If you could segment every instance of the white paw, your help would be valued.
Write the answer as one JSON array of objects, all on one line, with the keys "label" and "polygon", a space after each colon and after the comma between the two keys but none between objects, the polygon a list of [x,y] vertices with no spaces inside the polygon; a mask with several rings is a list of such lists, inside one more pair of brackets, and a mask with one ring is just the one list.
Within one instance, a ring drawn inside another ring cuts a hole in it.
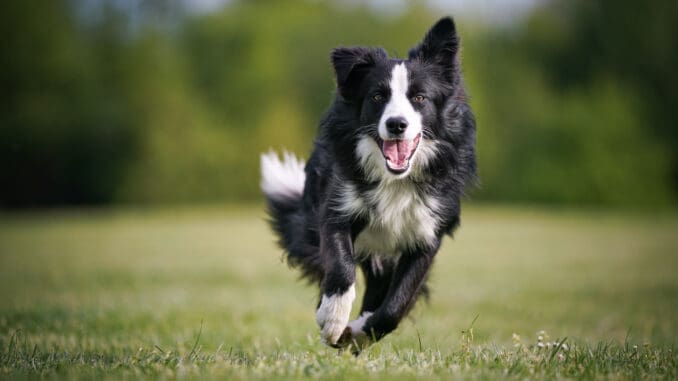
[{"label": "white paw", "polygon": [[329,297],[325,295],[322,296],[321,304],[316,313],[316,320],[321,329],[321,337],[324,343],[331,345],[335,345],[341,336],[349,321],[352,304],[355,297],[355,286],[351,285],[345,293],[341,294],[336,294]]},{"label": "white paw", "polygon": [[364,332],[363,328],[367,320],[373,313],[368,311],[365,311],[356,319],[349,322],[348,325],[354,333],[359,332],[359,331],[364,333]]},{"label": "white paw", "polygon": [[371,343],[372,339],[364,329],[365,324],[367,320],[373,313],[371,312],[365,311],[356,319],[349,322],[348,327],[350,330],[351,335],[350,340],[350,344],[356,345],[359,348],[363,348]]}]

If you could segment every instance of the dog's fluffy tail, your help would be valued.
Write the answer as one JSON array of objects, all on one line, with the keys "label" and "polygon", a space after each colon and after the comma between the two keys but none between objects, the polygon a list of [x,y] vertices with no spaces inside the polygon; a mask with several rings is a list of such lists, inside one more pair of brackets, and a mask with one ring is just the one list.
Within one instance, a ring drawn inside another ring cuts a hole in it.
[{"label": "dog's fluffy tail", "polygon": [[261,188],[266,197],[271,226],[278,235],[280,246],[288,252],[288,263],[295,267],[301,267],[304,276],[312,281],[320,281],[322,277],[322,266],[319,256],[318,248],[310,245],[308,241],[307,223],[302,208],[302,199],[306,178],[303,161],[298,159],[292,153],[283,152],[283,161],[274,151],[270,151],[261,155]]},{"label": "dog's fluffy tail", "polygon": [[288,152],[283,152],[283,160],[281,161],[276,153],[272,150],[267,153],[261,155],[261,189],[270,201],[283,204],[283,205],[300,201],[303,193],[305,181],[304,162],[298,159],[292,154]]}]

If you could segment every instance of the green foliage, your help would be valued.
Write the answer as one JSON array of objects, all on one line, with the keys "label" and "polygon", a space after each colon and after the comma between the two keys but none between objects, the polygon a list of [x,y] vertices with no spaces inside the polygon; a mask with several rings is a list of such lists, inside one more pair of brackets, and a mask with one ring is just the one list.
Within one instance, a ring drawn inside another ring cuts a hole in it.
[{"label": "green foliage", "polygon": [[547,70],[552,80],[561,88],[590,83],[601,77],[612,78],[625,84],[633,95],[643,100],[638,109],[652,124],[649,130],[676,144],[678,137],[675,127],[678,120],[673,110],[678,100],[678,74],[675,69],[678,64],[678,50],[674,37],[678,32],[678,3],[670,0],[651,0],[640,4],[630,1],[599,0],[594,2],[582,0],[556,0],[550,6],[539,9],[528,22],[525,39],[530,48],[530,57],[539,61]]},{"label": "green foliage", "polygon": [[[87,9],[84,1],[45,1],[39,5],[10,0],[1,6],[0,27],[5,39],[0,48],[3,101],[0,117],[0,206],[122,202],[133,203],[182,203],[220,200],[233,202],[258,199],[258,153],[270,148],[291,150],[307,158],[320,117],[332,98],[333,76],[328,57],[331,48],[342,45],[380,45],[401,58],[419,39],[437,17],[423,2],[413,2],[403,14],[380,15],[364,5],[347,5],[340,2],[298,2],[232,1],[221,10],[206,14],[185,13],[178,2],[144,3],[152,17],[124,12],[105,0],[99,13]],[[546,2],[522,24],[496,29],[461,18],[457,20],[463,39],[464,72],[478,122],[478,146],[481,186],[473,198],[486,200],[624,206],[661,206],[676,202],[678,191],[678,160],[676,155],[675,114],[678,50],[673,43],[675,2],[657,0],[642,7],[642,17],[636,17],[636,2]]]},{"label": "green foliage", "polygon": [[117,184],[134,154],[137,128],[119,85],[121,61],[117,58],[125,50],[113,19],[110,23],[104,23],[92,31],[97,44],[89,44],[76,27],[66,4],[60,1],[45,1],[30,3],[10,1],[2,4],[0,12],[0,26],[4,41],[0,46],[3,67],[0,71],[3,99],[0,115],[0,205],[4,206],[64,203],[89,203],[110,202],[113,198]]},{"label": "green foliage", "polygon": [[305,286],[277,256],[273,237],[259,209],[230,211],[217,209],[78,211],[4,215],[0,217],[0,371],[0,379],[35,378],[191,378],[284,380],[313,379],[521,379],[544,378],[555,379],[676,379],[678,368],[675,345],[678,334],[678,282],[673,265],[678,247],[676,215],[635,215],[531,209],[467,208],[463,226],[456,239],[445,241],[429,281],[432,291],[430,303],[420,303],[398,330],[357,357],[321,345],[314,317],[317,288]]}]

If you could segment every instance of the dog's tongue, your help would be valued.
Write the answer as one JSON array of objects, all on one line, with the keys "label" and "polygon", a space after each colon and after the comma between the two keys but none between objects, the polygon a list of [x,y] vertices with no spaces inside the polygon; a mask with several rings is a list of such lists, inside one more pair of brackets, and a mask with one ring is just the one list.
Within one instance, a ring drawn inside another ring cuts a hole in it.
[{"label": "dog's tongue", "polygon": [[394,140],[385,140],[383,143],[382,151],[387,160],[388,165],[393,169],[398,170],[407,168],[408,160],[411,156],[413,151],[416,147],[416,140],[404,140],[396,139]]}]

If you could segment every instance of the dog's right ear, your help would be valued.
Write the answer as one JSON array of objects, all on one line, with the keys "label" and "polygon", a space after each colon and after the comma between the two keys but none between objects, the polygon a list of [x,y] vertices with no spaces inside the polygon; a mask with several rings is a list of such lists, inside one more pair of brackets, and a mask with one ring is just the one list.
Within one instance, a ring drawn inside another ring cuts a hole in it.
[{"label": "dog's right ear", "polygon": [[350,99],[354,98],[359,92],[360,86],[365,76],[374,65],[378,62],[388,58],[387,53],[382,49],[376,48],[354,47],[347,48],[343,47],[332,50],[331,57],[336,76],[337,88],[340,95],[345,98]]}]

